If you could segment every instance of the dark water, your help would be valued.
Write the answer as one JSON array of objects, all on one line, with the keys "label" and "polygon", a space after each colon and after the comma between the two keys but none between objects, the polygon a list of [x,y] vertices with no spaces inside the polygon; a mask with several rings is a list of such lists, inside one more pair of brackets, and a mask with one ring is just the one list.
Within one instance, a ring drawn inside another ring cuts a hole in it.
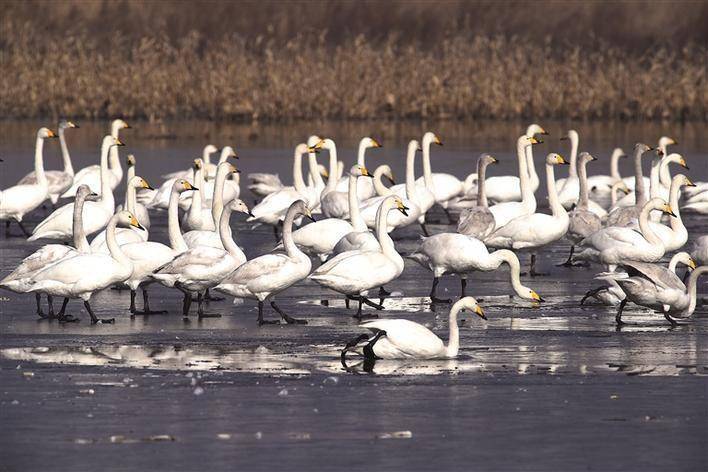
[{"label": "dark water", "polygon": [[[548,300],[539,307],[508,297],[508,272],[474,273],[467,290],[482,302],[490,321],[466,318],[461,329],[460,358],[444,361],[379,361],[369,373],[353,359],[347,372],[339,362],[339,348],[361,331],[339,299],[326,308],[318,303],[328,292],[306,281],[281,294],[278,302],[291,315],[308,319],[308,326],[256,326],[255,304],[212,303],[209,308],[223,317],[182,322],[179,293],[154,286],[152,307],[169,309],[171,314],[129,318],[127,292],[106,291],[93,298],[98,317],[116,317],[116,324],[91,326],[79,302],[70,302],[70,312],[82,318],[81,323],[65,324],[36,320],[33,297],[3,292],[0,308],[0,470],[185,470],[220,469],[269,470],[468,470],[705,470],[708,465],[705,428],[708,423],[708,308],[699,306],[692,320],[671,330],[661,316],[631,305],[626,312],[627,328],[615,330],[613,308],[577,305],[598,269],[567,269],[553,266],[567,255],[568,245],[562,241],[541,253],[540,266],[553,276],[522,280]],[[138,158],[138,171],[158,183],[161,173],[186,166],[206,142],[235,145],[244,172],[275,168],[288,177],[292,145],[313,131],[342,137],[340,155],[351,163],[357,135],[383,136],[385,149],[370,152],[370,168],[381,162],[393,162],[402,176],[403,145],[410,136],[418,136],[428,125],[332,124],[256,128],[183,123],[163,128],[138,123],[122,137]],[[526,127],[518,124],[444,124],[436,126],[446,145],[434,151],[434,168],[462,175],[472,171],[477,154],[486,149],[497,153],[511,170],[513,137]],[[579,126],[582,147],[607,157],[615,142],[629,148],[635,140],[653,142],[663,133],[677,138],[696,181],[708,178],[706,129],[699,126],[671,129],[657,125]],[[418,320],[445,337],[447,333],[447,308],[427,304],[430,274],[408,260],[402,277],[387,287],[396,291],[380,315]],[[33,123],[2,123],[3,186],[31,168]],[[253,229],[239,216],[233,216],[234,235],[250,258],[272,248],[272,233],[266,228]],[[96,143],[103,128],[84,123],[69,139],[78,167],[97,159]],[[0,237],[0,274],[5,274],[35,247],[21,239]],[[398,251],[409,254],[418,244],[416,227],[395,234]],[[692,239],[707,232],[708,219],[694,215],[685,218]],[[166,241],[165,215],[154,214],[151,239]],[[439,288],[455,297],[460,289],[456,279],[445,277]],[[550,142],[560,133],[561,124],[549,124]],[[450,231],[449,225],[432,224],[433,232]],[[32,226],[42,217],[41,211],[27,219]],[[58,149],[46,149],[57,163]]]}]

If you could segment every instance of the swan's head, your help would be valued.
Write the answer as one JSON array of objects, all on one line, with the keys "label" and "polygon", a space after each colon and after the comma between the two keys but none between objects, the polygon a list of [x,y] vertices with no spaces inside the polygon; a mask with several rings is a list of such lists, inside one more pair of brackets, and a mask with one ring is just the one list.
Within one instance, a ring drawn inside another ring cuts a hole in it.
[{"label": "swan's head", "polygon": [[240,173],[240,169],[239,171],[233,164],[226,162],[222,162],[224,163],[219,164],[217,168],[217,174],[222,173],[226,174],[227,176]]},{"label": "swan's head", "polygon": [[626,153],[619,147],[614,149],[612,154],[612,158],[624,158],[628,157]]},{"label": "swan's head", "polygon": [[405,205],[403,201],[400,197],[396,195],[392,195],[392,196],[387,197],[393,200],[393,206],[405,216],[409,216],[407,212],[410,208]]},{"label": "swan's head", "polygon": [[134,227],[141,230],[145,230],[145,228],[140,224],[135,216],[130,212],[125,210],[116,213],[115,217],[117,220],[117,226],[129,228]]},{"label": "swan's head", "polygon": [[535,123],[533,123],[527,127],[526,134],[526,136],[531,137],[532,137],[536,135],[548,135],[549,133],[543,128],[539,125]]},{"label": "swan's head", "polygon": [[62,130],[70,128],[78,128],[80,127],[71,121],[65,120],[61,120],[58,125],[58,129]]},{"label": "swan's head", "polygon": [[154,190],[154,188],[150,186],[146,179],[143,178],[138,176],[135,176],[131,178],[130,183],[131,186],[137,189],[143,189]]},{"label": "swan's head", "polygon": [[659,210],[663,213],[668,215],[672,217],[676,217],[675,213],[673,212],[672,207],[661,198],[652,198],[646,205],[653,210]]},{"label": "swan's head", "polygon": [[311,210],[303,200],[298,200],[293,202],[288,211],[294,211],[296,215],[301,215],[306,217],[314,222],[316,221],[312,214]]},{"label": "swan's head", "polygon": [[132,127],[122,119],[116,119],[112,121],[111,126],[111,135],[117,137],[120,130],[123,129],[128,129]]},{"label": "swan's head", "polygon": [[172,189],[174,192],[181,193],[186,191],[199,190],[198,188],[194,186],[188,181],[184,179],[177,179],[174,183]]},{"label": "swan's head", "polygon": [[89,186],[85,184],[81,184],[77,189],[76,195],[76,199],[82,199],[86,201],[98,201],[101,197],[96,193],[92,191]]},{"label": "swan's head", "polygon": [[336,145],[334,141],[332,139],[328,138],[321,138],[319,141],[312,146],[316,149],[325,149],[330,151],[334,149],[336,149]]},{"label": "swan's head", "polygon": [[241,199],[235,198],[228,205],[232,211],[244,213],[254,218],[254,216],[247,205]]},{"label": "swan's head", "polygon": [[519,292],[519,296],[524,299],[539,303],[545,301],[537,292],[529,288],[522,285]]},{"label": "swan's head", "polygon": [[691,181],[688,177],[683,174],[678,174],[673,177],[672,181],[676,182],[679,186],[696,187],[696,184]]},{"label": "swan's head", "polygon": [[689,253],[685,252],[679,252],[672,257],[671,262],[680,263],[687,266],[691,270],[696,269],[697,265],[694,259],[690,255]]},{"label": "swan's head", "polygon": [[636,153],[641,155],[643,154],[650,151],[654,150],[654,148],[643,143],[636,143],[634,147],[635,154]]},{"label": "swan's head", "polygon": [[395,185],[395,178],[392,170],[389,165],[384,164],[377,167],[374,173],[374,177],[378,176],[379,178],[384,177],[393,185]]},{"label": "swan's head", "polygon": [[311,148],[316,147],[314,146],[322,140],[323,139],[316,135],[312,135],[308,138],[307,142],[307,146]]},{"label": "swan's head", "polygon": [[498,159],[487,153],[483,153],[479,158],[481,164],[485,166],[498,163]]},{"label": "swan's head", "polygon": [[194,159],[193,167],[195,171],[203,168],[203,160],[200,158],[196,158],[198,159]]},{"label": "swan's head", "polygon": [[45,127],[43,127],[39,129],[37,133],[37,137],[43,139],[54,138],[58,137],[56,133],[50,129]]},{"label": "swan's head", "polygon": [[596,158],[589,153],[587,152],[582,152],[578,157],[581,164],[597,160],[597,158]]},{"label": "swan's head", "polygon": [[309,152],[315,152],[315,150],[310,151],[308,145],[305,143],[299,143],[295,148],[294,153],[296,157],[301,156]]},{"label": "swan's head", "polygon": [[468,310],[474,313],[484,320],[487,320],[487,318],[482,307],[478,303],[474,297],[469,296],[461,298],[458,302],[454,303],[460,311]]},{"label": "swan's head", "polygon": [[373,175],[369,172],[365,166],[359,165],[354,165],[350,170],[350,174],[356,177],[359,177],[364,176],[373,178]]},{"label": "swan's head", "polygon": [[369,137],[364,137],[360,142],[360,146],[361,146],[365,148],[377,148],[382,147],[382,144],[377,140],[373,138]]},{"label": "swan's head", "polygon": [[233,158],[237,159],[239,158],[234,149],[230,146],[224,146],[226,147],[222,148],[221,153],[220,160],[224,161],[229,158]]},{"label": "swan's head", "polygon": [[546,164],[553,165],[569,165],[569,163],[564,157],[559,154],[555,153],[550,153],[549,155],[548,153],[546,160]]},{"label": "swan's head", "polygon": [[434,144],[442,146],[443,144],[440,138],[434,133],[429,131],[425,133],[422,139],[423,147],[431,145],[429,144]]},{"label": "swan's head", "polygon": [[414,155],[417,151],[421,151],[422,149],[419,142],[416,140],[411,140],[408,145],[407,149],[409,156],[412,152]]},{"label": "swan's head", "polygon": [[102,149],[108,149],[114,146],[124,146],[124,144],[117,138],[111,135],[107,135],[103,138],[102,145]]},{"label": "swan's head", "polygon": [[522,135],[518,138],[517,142],[517,146],[523,147],[525,147],[540,143],[544,141],[542,141],[538,139],[533,136]]},{"label": "swan's head", "polygon": [[677,164],[684,168],[689,169],[689,168],[683,156],[677,153],[672,153],[670,154],[664,158],[664,161],[668,162],[672,162]]},{"label": "swan's head", "polygon": [[624,181],[618,181],[612,185],[611,190],[614,191],[616,189],[626,194],[632,193],[631,192],[629,188]]},{"label": "swan's head", "polygon": [[577,131],[573,129],[570,129],[565,135],[560,138],[560,140],[570,140],[572,144],[573,143],[578,143],[579,139],[579,135]]},{"label": "swan's head", "polygon": [[658,147],[663,148],[665,149],[667,146],[672,145],[677,145],[678,143],[676,140],[670,137],[666,136],[662,136],[659,140],[658,145]]},{"label": "swan's head", "polygon": [[132,154],[128,154],[126,158],[126,162],[127,166],[131,167],[135,166],[136,162],[135,156]]},{"label": "swan's head", "polygon": [[216,146],[212,144],[209,144],[205,146],[203,150],[203,154],[204,156],[208,156],[219,151],[219,150]]}]

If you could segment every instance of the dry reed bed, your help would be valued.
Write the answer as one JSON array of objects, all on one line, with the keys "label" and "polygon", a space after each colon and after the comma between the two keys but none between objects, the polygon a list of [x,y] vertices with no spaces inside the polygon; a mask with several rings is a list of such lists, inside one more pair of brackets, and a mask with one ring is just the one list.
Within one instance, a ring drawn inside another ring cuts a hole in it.
[{"label": "dry reed bed", "polygon": [[611,46],[587,52],[578,47],[555,48],[551,41],[541,45],[500,37],[450,38],[424,50],[392,38],[378,43],[360,37],[332,46],[323,39],[296,37],[283,45],[260,38],[253,42],[233,37],[205,41],[195,32],[176,42],[164,36],[128,40],[116,34],[109,48],[85,35],[66,36],[59,42],[45,41],[29,24],[21,25],[5,22],[0,50],[0,115],[4,118],[30,118],[54,116],[101,118],[117,115],[146,118],[272,119],[276,120],[320,117],[350,119],[384,118],[551,118],[708,120],[708,54],[705,48],[689,45],[677,50],[662,48],[638,56]]}]

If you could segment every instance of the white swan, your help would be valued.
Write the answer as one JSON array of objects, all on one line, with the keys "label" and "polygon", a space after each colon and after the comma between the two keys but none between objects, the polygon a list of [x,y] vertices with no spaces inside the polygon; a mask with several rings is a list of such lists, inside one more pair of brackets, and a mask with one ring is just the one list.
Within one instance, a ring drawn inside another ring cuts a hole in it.
[{"label": "white swan", "polygon": [[299,216],[305,216],[312,219],[312,213],[303,200],[299,200],[292,203],[286,213],[283,229],[283,242],[286,253],[276,253],[266,254],[248,261],[243,264],[225,278],[216,286],[216,290],[238,298],[254,299],[258,301],[258,325],[276,322],[263,320],[263,307],[264,301],[270,299],[272,308],[278,312],[286,323],[305,323],[307,322],[290,317],[280,309],[273,299],[279,293],[307,277],[311,269],[311,262],[308,256],[298,249],[292,239],[292,226],[295,219]]},{"label": "white swan", "polygon": [[[418,220],[424,232],[427,236],[427,229],[425,226],[425,214],[435,205],[436,201],[435,196],[432,191],[428,186],[415,184],[415,158],[416,154],[421,148],[417,140],[411,140],[408,145],[406,157],[406,183],[393,186],[389,189],[400,197],[410,200],[417,207],[420,212]],[[431,175],[428,167],[428,176],[427,181],[432,185]],[[407,185],[410,180],[413,185]]]},{"label": "white swan", "polygon": [[[74,171],[65,136],[65,130],[69,128],[78,128],[80,127],[71,121],[63,120],[58,124],[58,132],[64,169],[63,171],[55,170],[45,170],[45,175],[48,182],[49,196],[51,202],[55,205],[62,194],[71,187],[74,175]],[[17,185],[33,184],[37,184],[37,174],[33,171],[21,179]]]},{"label": "white swan", "polygon": [[[487,197],[491,200],[498,203],[505,202],[517,202],[523,200],[523,189],[520,177],[514,176],[495,176],[489,178],[487,184],[488,188]],[[543,128],[536,124],[533,124],[528,127],[525,136],[531,141],[525,146],[523,151],[519,151],[519,140],[517,140],[517,154],[519,159],[524,159],[528,184],[532,194],[539,188],[539,179],[535,169],[535,164],[533,158],[533,148],[529,145],[543,142],[535,138],[536,134],[545,135],[549,135]],[[466,181],[474,176],[471,174]]]},{"label": "white swan", "polygon": [[[370,137],[365,137],[360,140],[357,155],[357,165],[366,168],[366,150],[372,148],[378,148],[382,147],[381,143],[375,139]],[[372,181],[368,179],[357,179],[357,193],[359,200],[363,201],[370,198],[374,197],[376,194]],[[349,177],[339,178],[336,188],[336,191],[346,193],[348,192],[349,184]]]},{"label": "white swan", "polygon": [[[62,194],[60,198],[69,198],[74,196],[79,185],[84,184],[89,186],[92,191],[101,194],[101,189],[103,184],[100,165],[92,165],[82,169],[74,175],[72,186]],[[108,183],[111,190],[115,190],[122,179],[123,175],[123,170],[121,165],[117,148],[111,148],[109,166]],[[119,141],[119,134],[121,129],[127,129],[131,127],[121,119],[115,119],[111,124],[111,131],[110,136]]]},{"label": "white swan", "polygon": [[[517,155],[520,180],[520,186],[522,198],[521,201],[511,201],[507,199],[510,195],[504,195],[505,189],[513,189],[513,176],[493,177],[487,178],[486,185],[487,198],[501,202],[494,205],[489,208],[494,216],[497,228],[500,228],[516,217],[524,215],[529,215],[535,212],[536,208],[536,200],[534,196],[533,190],[530,186],[525,148],[539,142],[536,138],[523,135],[517,139]],[[499,197],[505,197],[500,199],[496,199],[492,197],[493,194]]]},{"label": "white swan", "polygon": [[59,316],[64,316],[66,305],[69,299],[82,298],[85,307],[91,317],[91,323],[105,322],[112,323],[115,319],[100,319],[94,314],[89,302],[93,294],[117,283],[124,282],[131,274],[133,269],[131,261],[122,251],[115,238],[115,230],[117,226],[142,228],[134,216],[127,211],[122,211],[115,214],[109,221],[107,238],[110,254],[97,253],[79,254],[73,257],[66,258],[31,276],[32,286],[29,291],[65,297]]},{"label": "white swan", "polygon": [[[317,257],[323,262],[333,253],[336,245],[347,235],[355,231],[353,224],[337,217],[323,219],[306,225],[296,230],[292,234],[293,241],[304,252],[310,256]],[[350,214],[349,208],[351,199],[356,197],[357,186],[356,184],[357,178],[362,176],[371,177],[366,168],[356,165],[351,168],[350,175],[350,184],[349,191],[346,197],[349,201],[345,202],[347,209],[346,214]],[[341,192],[333,191],[324,196],[322,200],[323,210],[326,202],[332,205],[342,203],[330,197],[334,196],[342,197]],[[353,207],[357,212],[358,199]],[[282,244],[276,248],[281,249]],[[350,195],[353,190],[354,196]],[[364,223],[364,230],[367,228]],[[355,219],[360,221],[360,217]]]},{"label": "white swan", "polygon": [[329,260],[314,271],[310,278],[321,285],[343,294],[350,298],[359,298],[359,307],[356,317],[361,318],[361,307],[364,300],[363,292],[375,287],[380,287],[400,276],[404,267],[404,261],[396,250],[393,242],[387,232],[387,216],[390,210],[396,208],[405,215],[407,209],[400,197],[396,195],[390,195],[384,199],[379,208],[377,216],[376,234],[381,249],[374,251],[364,251],[358,250],[341,253]]},{"label": "white swan", "polygon": [[119,205],[116,209],[118,211],[125,209],[131,212],[148,231],[151,225],[149,213],[145,205],[138,201],[137,195],[139,191],[147,191],[152,192],[156,190],[149,185],[145,180],[141,182],[134,179],[136,175],[136,160],[134,154],[129,154],[126,159],[127,170],[125,199],[123,204]]},{"label": "white swan", "polygon": [[[225,201],[229,201],[240,197],[240,173],[229,174],[234,180],[226,180],[223,184],[222,194]],[[202,201],[202,205],[208,209],[211,207],[212,201],[215,191],[215,178],[206,179],[207,174],[206,167],[203,168],[204,183],[203,187],[200,187]],[[231,146],[225,146],[221,151],[219,160],[216,168],[218,171],[218,166],[226,162],[229,158],[240,159]],[[190,208],[192,199],[199,192],[191,192],[189,195],[183,194],[180,199],[180,208],[186,211]]]},{"label": "white swan", "polygon": [[[670,137],[666,136],[662,136],[658,141],[657,152],[660,157],[668,155],[668,146],[678,144],[677,141]],[[670,187],[671,179],[670,173],[668,172],[668,168],[662,167],[659,174],[661,183],[667,189]],[[630,190],[634,192],[636,181],[635,177],[625,177],[623,180]],[[644,176],[643,180],[645,189],[649,188],[650,184],[650,179]]]},{"label": "white swan", "polygon": [[342,202],[340,196],[336,190],[338,179],[337,175],[338,169],[337,150],[336,145],[332,139],[326,138],[322,138],[314,147],[319,150],[326,149],[329,153],[329,176],[325,187],[320,194],[320,207],[324,217],[345,218],[348,211],[346,203],[346,195],[344,199],[344,205],[341,205]]},{"label": "white swan", "polygon": [[[103,138],[101,149],[101,192],[95,192],[102,196],[95,202],[86,202],[84,208],[84,226],[86,233],[90,235],[104,228],[114,213],[115,203],[113,193],[109,184],[108,153],[112,147],[124,145],[116,138],[108,135]],[[32,235],[27,239],[31,241],[44,238],[63,241],[71,239],[72,231],[72,219],[74,204],[70,203],[57,209],[35,227]]]},{"label": "white swan", "polygon": [[[560,203],[556,190],[554,174],[554,165],[567,165],[568,163],[563,157],[555,153],[550,153],[546,159],[546,174],[549,205],[553,215],[537,213],[517,217],[504,226],[496,230],[485,240],[486,244],[492,247],[534,251],[561,238],[566,234],[569,223],[569,218],[567,212]],[[533,251],[531,258],[530,275],[543,275],[535,271],[536,255]]]},{"label": "white swan", "polygon": [[508,263],[510,270],[511,283],[514,291],[521,298],[538,302],[542,299],[536,292],[521,284],[520,279],[520,264],[516,255],[511,251],[503,249],[490,253],[482,241],[476,238],[456,233],[440,233],[424,239],[415,252],[408,257],[433,272],[433,282],[430,295],[432,303],[449,303],[450,300],[437,298],[436,291],[439,280],[444,274],[454,274],[459,276],[461,281],[461,297],[465,296],[468,273],[475,271],[494,271],[503,263]]},{"label": "white swan", "polygon": [[[622,273],[616,272],[604,272],[595,276],[595,279],[607,282],[607,284],[588,291],[581,300],[580,305],[584,305],[587,299],[592,298],[605,305],[612,306],[618,306],[626,296],[624,292],[617,282],[618,278],[627,276],[626,272]],[[695,263],[691,256],[685,252],[679,252],[672,257],[668,265],[668,270],[675,275],[678,264],[682,263],[686,265],[691,269],[695,269]]]},{"label": "white swan", "polygon": [[633,161],[634,165],[635,182],[633,194],[635,203],[631,206],[625,207],[620,206],[621,199],[612,207],[611,207],[605,222],[606,226],[624,226],[633,219],[637,218],[641,210],[648,200],[648,193],[643,176],[641,159],[643,155],[653,150],[652,148],[645,144],[641,143],[637,143],[634,147]]},{"label": "white swan", "polygon": [[459,328],[457,324],[458,313],[466,309],[473,312],[483,319],[487,319],[483,310],[473,297],[463,297],[450,308],[448,325],[449,333],[447,347],[439,337],[423,325],[404,319],[386,319],[368,321],[359,325],[371,331],[373,336],[362,335],[346,345],[340,355],[344,364],[347,351],[358,351],[368,359],[424,359],[453,358],[457,357],[459,350]]},{"label": "white swan", "polygon": [[[82,209],[85,201],[94,201],[98,200],[98,194],[92,193],[88,186],[80,185],[77,191],[73,217],[73,247],[63,244],[52,244],[44,245],[29,256],[23,259],[13,272],[0,281],[0,287],[4,288],[17,293],[24,293],[32,286],[28,282],[32,274],[42,270],[68,256],[72,256],[81,253],[90,253],[90,248],[83,229]],[[37,313],[41,318],[54,318],[52,297],[48,295],[49,313],[47,317],[43,314],[40,304],[40,293],[36,293]],[[70,321],[62,317],[61,321]]]},{"label": "white swan", "polygon": [[[684,318],[691,316],[695,310],[697,303],[697,281],[699,277],[708,271],[708,266],[702,266],[694,269],[689,278],[687,287],[675,273],[659,265],[629,261],[621,265],[627,270],[627,274],[617,276],[615,280],[627,296],[621,302],[616,317],[617,326],[625,324],[621,318],[624,308],[629,301],[662,312],[667,320],[673,325],[677,324],[672,315]],[[688,266],[695,267],[695,263],[689,258]]]},{"label": "white swan", "polygon": [[664,255],[665,249],[661,240],[649,223],[649,213],[654,210],[659,210],[671,216],[675,215],[670,206],[662,200],[658,198],[651,200],[645,204],[639,216],[639,225],[640,231],[627,227],[610,226],[597,231],[580,242],[579,245],[587,248],[576,256],[577,260],[597,261],[608,265],[611,271],[615,269],[616,265],[628,260],[643,262],[656,262]]},{"label": "white swan", "polygon": [[199,246],[191,248],[177,255],[174,259],[155,270],[151,277],[167,287],[175,287],[184,293],[183,306],[183,317],[188,317],[193,294],[197,294],[198,302],[198,318],[222,316],[217,314],[208,314],[203,311],[203,293],[207,290],[216,286],[232,272],[246,261],[246,256],[232,238],[229,222],[233,207],[227,204],[222,210],[219,222],[219,232],[224,249],[220,249],[209,246]]},{"label": "white swan", "polygon": [[577,160],[579,145],[579,133],[575,130],[571,128],[566,135],[561,137],[560,140],[568,140],[571,144],[571,150],[569,160],[570,164],[568,177],[556,180],[556,188],[558,189],[559,199],[567,210],[571,205],[577,201],[579,190],[579,180],[577,170]]},{"label": "white swan", "polygon": [[589,209],[589,186],[587,176],[587,162],[598,160],[588,153],[584,152],[579,155],[578,171],[580,186],[580,197],[577,205],[573,210],[569,212],[569,221],[568,230],[565,236],[571,243],[570,253],[566,262],[560,265],[569,267],[574,265],[572,260],[576,244],[602,228],[602,222],[599,216]]},{"label": "white swan", "polygon": [[[135,242],[147,241],[149,234],[148,229],[141,224],[141,229],[133,228],[118,228],[115,232],[116,240],[119,245]],[[133,211],[135,207],[135,188],[142,188],[150,189],[152,188],[146,180],[138,176],[134,176],[128,182],[128,190],[126,200],[129,202],[125,209],[135,215]],[[107,230],[102,230],[92,240],[90,246],[92,252],[108,252],[107,239]]]},{"label": "white swan", "polygon": [[43,150],[44,140],[50,138],[55,138],[56,134],[50,129],[43,127],[38,130],[35,145],[34,168],[37,179],[35,184],[19,184],[8,188],[0,192],[0,220],[6,220],[6,234],[8,234],[9,225],[11,221],[15,221],[26,236],[30,235],[22,223],[23,216],[32,211],[41,205],[47,198],[49,194],[49,183],[45,174],[43,162]]},{"label": "white swan", "polygon": [[[200,159],[195,159],[194,185],[199,189],[194,192],[188,211],[183,216],[181,226],[184,231],[195,230],[205,230],[214,231],[216,227],[212,213],[211,208],[203,206],[203,199],[202,189],[204,185],[203,170],[203,161]],[[222,198],[220,194],[217,198],[212,199],[212,202]]]},{"label": "white swan", "polygon": [[442,207],[451,222],[452,221],[448,210],[449,202],[453,199],[463,194],[464,190],[463,183],[455,176],[448,173],[432,172],[430,158],[430,148],[433,143],[442,147],[442,142],[438,136],[432,132],[426,132],[422,139],[422,150],[423,176],[416,180],[416,185],[427,189],[433,195],[434,201]]},{"label": "white swan", "polygon": [[483,239],[490,235],[496,227],[494,216],[489,209],[486,193],[486,169],[488,165],[498,163],[497,159],[490,155],[485,153],[478,158],[477,169],[478,180],[476,206],[463,210],[459,217],[457,228],[458,233]]},{"label": "white swan", "polygon": [[[218,148],[212,144],[208,144],[203,148],[202,155],[202,161],[208,178],[214,178],[217,166],[211,163],[211,154],[219,152]],[[193,180],[194,176],[194,168],[190,167],[189,169],[177,171],[162,175],[162,178],[166,180],[175,179],[180,179]]]},{"label": "white swan", "polygon": [[594,175],[588,177],[588,187],[594,194],[603,195],[609,195],[612,187],[615,183],[622,181],[622,178],[619,171],[619,160],[628,156],[621,148],[617,147],[612,152],[610,160],[610,175]]}]

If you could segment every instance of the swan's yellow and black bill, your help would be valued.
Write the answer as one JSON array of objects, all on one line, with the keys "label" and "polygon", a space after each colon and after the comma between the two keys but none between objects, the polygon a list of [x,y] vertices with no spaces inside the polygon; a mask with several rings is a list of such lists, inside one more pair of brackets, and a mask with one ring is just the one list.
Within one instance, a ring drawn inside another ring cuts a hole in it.
[{"label": "swan's yellow and black bill", "polygon": [[73,122],[69,121],[68,123],[67,121],[67,127],[72,128],[77,128],[75,129],[81,128],[78,125]]},{"label": "swan's yellow and black bill", "polygon": [[315,146],[308,146],[307,151],[309,153],[314,153],[316,154],[320,152],[320,148],[319,148]]},{"label": "swan's yellow and black bill", "polygon": [[195,190],[193,191],[199,190],[197,187],[193,186],[190,182],[186,181],[183,183],[185,190]]},{"label": "swan's yellow and black bill", "polygon": [[696,184],[691,181],[687,176],[685,179],[684,185],[690,187],[696,187]]},{"label": "swan's yellow and black bill", "polygon": [[373,177],[373,176],[364,165],[360,167],[362,175],[368,177]]},{"label": "swan's yellow and black bill", "polygon": [[529,140],[530,143],[533,144],[538,144],[542,142],[542,141],[534,137],[530,137]]},{"label": "swan's yellow and black bill", "polygon": [[50,129],[47,129],[47,137],[50,138],[54,138],[58,137],[56,133]]},{"label": "swan's yellow and black bill", "polygon": [[569,163],[562,155],[558,154],[556,156],[557,163],[561,165],[569,165]]},{"label": "swan's yellow and black bill", "polygon": [[690,170],[690,169],[685,160],[683,157],[681,157],[678,163],[680,163],[678,164],[688,170]]},{"label": "swan's yellow and black bill", "polygon": [[433,142],[437,145],[438,145],[442,146],[443,144],[439,137],[436,134]]},{"label": "swan's yellow and black bill", "polygon": [[676,215],[669,204],[665,204],[662,208],[663,213],[673,217],[676,217]]},{"label": "swan's yellow and black bill", "polygon": [[544,302],[545,300],[536,292],[532,290],[530,294],[531,297],[533,301],[538,302]]},{"label": "swan's yellow and black bill", "polygon": [[145,228],[140,224],[135,216],[131,215],[130,221],[130,225],[137,228],[141,230],[145,230]]},{"label": "swan's yellow and black bill", "polygon": [[492,156],[488,156],[491,158],[491,162],[489,163],[494,164],[500,163],[499,162],[499,161],[496,157]]},{"label": "swan's yellow and black bill", "polygon": [[487,318],[482,307],[478,305],[476,305],[474,312],[480,317],[485,320],[487,320]]},{"label": "swan's yellow and black bill", "polygon": [[136,163],[135,158],[132,154],[129,154],[126,159],[126,162],[128,166],[135,166]]},{"label": "swan's yellow and black bill", "polygon": [[392,184],[390,185],[395,185],[396,183],[394,175],[392,171],[390,174],[384,174],[384,177]]},{"label": "swan's yellow and black bill", "polygon": [[117,138],[115,138],[115,144],[113,145],[118,146],[124,146],[125,144]]},{"label": "swan's yellow and black bill", "polygon": [[143,179],[142,184],[142,188],[150,190],[155,190],[148,182],[147,180]]},{"label": "swan's yellow and black bill", "polygon": [[377,148],[383,147],[380,141],[377,140],[371,137],[372,147]]},{"label": "swan's yellow and black bill", "polygon": [[687,264],[690,269],[695,270],[697,266],[697,265],[693,258],[689,257],[689,258],[687,262],[689,263]]},{"label": "swan's yellow and black bill", "polygon": [[324,148],[325,140],[325,138],[321,138],[314,146],[314,148],[319,150],[320,149]]}]

